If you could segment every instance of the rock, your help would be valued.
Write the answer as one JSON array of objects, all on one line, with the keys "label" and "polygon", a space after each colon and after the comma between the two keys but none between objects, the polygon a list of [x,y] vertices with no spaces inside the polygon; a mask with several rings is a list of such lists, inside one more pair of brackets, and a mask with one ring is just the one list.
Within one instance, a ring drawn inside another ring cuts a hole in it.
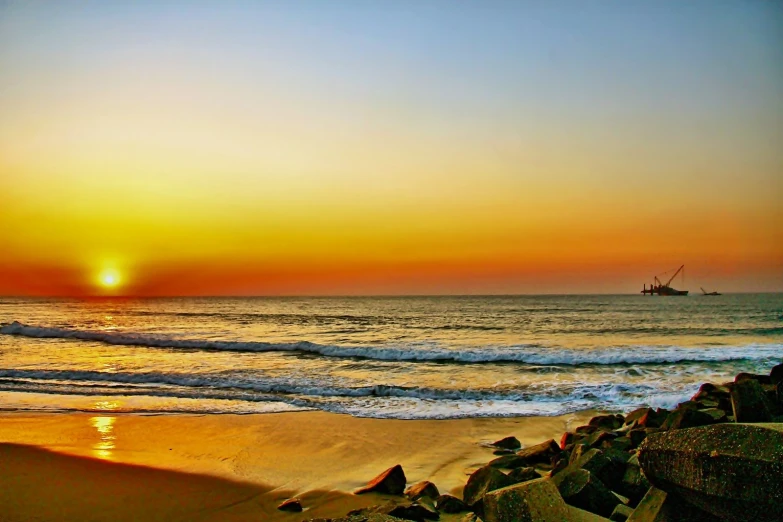
[{"label": "rock", "polygon": [[646,415],[654,411],[648,407],[642,407],[634,410],[625,416],[624,420],[624,424],[631,425],[639,420]]},{"label": "rock", "polygon": [[590,472],[598,478],[605,485],[613,489],[621,482],[626,469],[625,462],[628,460],[627,455],[624,462],[621,458],[611,458],[602,451],[597,449],[591,449],[585,453],[571,464],[571,468],[580,468]]},{"label": "rock", "polygon": [[436,508],[441,512],[450,514],[453,513],[457,513],[469,510],[468,506],[461,500],[453,496],[446,494],[438,496],[435,502]]},{"label": "rock", "polygon": [[603,431],[597,431],[590,435],[586,440],[586,444],[592,448],[597,448],[601,446],[604,442],[613,440],[619,436],[614,433]]},{"label": "rock", "polygon": [[708,408],[699,411],[705,414],[710,415],[715,423],[720,423],[727,422],[727,415],[725,411],[721,409],[717,408]]},{"label": "rock", "polygon": [[469,478],[463,491],[463,501],[469,506],[473,507],[487,492],[505,487],[513,484],[513,480],[506,475],[491,466],[485,466],[475,471]]},{"label": "rock", "polygon": [[561,438],[559,446],[561,450],[566,450],[567,447],[573,443],[576,437],[575,433],[568,432],[564,432]]},{"label": "rock", "polygon": [[495,455],[506,455],[515,454],[515,451],[510,449],[504,449],[500,448],[502,449],[497,449],[493,451],[494,456]]},{"label": "rock", "polygon": [[627,436],[631,443],[631,448],[636,449],[647,436],[647,431],[644,429],[633,429],[627,432]]},{"label": "rock", "polygon": [[737,383],[747,380],[754,380],[761,384],[773,384],[771,380],[770,375],[750,374],[750,373],[741,372],[735,376],[734,382]]},{"label": "rock", "polygon": [[[762,521],[783,520],[783,424],[736,424],[728,423],[649,435],[640,448],[639,460],[645,475],[656,488],[675,494],[696,507],[729,521],[757,520]],[[745,383],[757,383],[751,379],[737,384],[738,388]]]},{"label": "rock", "polygon": [[440,494],[438,488],[431,481],[421,481],[411,486],[404,492],[405,496],[412,500],[416,500],[422,497],[428,497],[432,499],[438,498]]},{"label": "rock", "polygon": [[558,455],[561,451],[559,445],[552,439],[533,446],[519,450],[517,453],[518,457],[523,457],[529,464],[542,463],[549,463],[554,456]]},{"label": "rock", "polygon": [[637,421],[637,426],[648,428],[659,428],[666,419],[670,412],[667,410],[659,408],[659,409],[653,411],[651,409]]},{"label": "rock", "polygon": [[517,468],[511,471],[507,476],[516,483],[524,482],[541,478],[541,476],[534,468],[530,467],[525,467],[521,468]]},{"label": "rock", "polygon": [[652,487],[629,517],[626,522],[721,522],[716,517],[701,511],[689,505],[676,497],[656,488]]},{"label": "rock", "polygon": [[623,522],[627,520],[633,513],[634,510],[630,507],[625,505],[620,504],[615,507],[613,512],[609,518],[610,521]]},{"label": "rock", "polygon": [[515,450],[521,448],[521,443],[516,437],[511,436],[504,438],[491,444],[494,446],[500,448]]},{"label": "rock", "polygon": [[496,468],[513,469],[521,467],[526,467],[528,463],[527,459],[514,454],[515,455],[508,455],[499,457],[489,462],[488,465]]},{"label": "rock", "polygon": [[601,448],[606,449],[611,449],[619,451],[626,451],[632,448],[632,443],[630,438],[626,436],[623,436],[612,439],[605,440],[601,444]]},{"label": "rock", "polygon": [[625,422],[623,415],[599,415],[601,416],[596,416],[590,419],[588,425],[593,426],[606,431],[611,431],[620,428]]},{"label": "rock", "polygon": [[401,502],[393,501],[385,504],[373,506],[352,511],[347,514],[350,516],[386,515],[397,519],[410,520],[417,522],[423,522],[426,520],[439,520],[439,515],[435,509],[429,506],[415,502]]},{"label": "rock", "polygon": [[373,479],[365,486],[356,490],[355,493],[360,494],[370,492],[375,492],[386,493],[394,495],[401,495],[405,489],[407,479],[400,464],[388,469]]},{"label": "rock", "polygon": [[731,401],[734,417],[736,422],[768,422],[772,420],[770,409],[766,395],[761,385],[756,380],[748,379],[736,383],[731,392]]},{"label": "rock", "polygon": [[483,520],[474,513],[470,513],[468,514],[467,514],[458,521],[460,522],[483,522]]},{"label": "rock", "polygon": [[600,429],[596,426],[584,425],[585,426],[580,426],[575,429],[575,433],[582,434],[591,434],[599,430]]},{"label": "rock", "polygon": [[548,479],[542,478],[535,480],[499,489],[488,493],[484,498],[484,522],[556,522],[570,520],[567,507],[554,484]]},{"label": "rock", "polygon": [[325,518],[308,519],[307,522],[404,522],[404,520],[399,518],[381,514],[365,514],[363,515],[352,515],[344,517],[327,519]]},{"label": "rock", "polygon": [[292,498],[286,500],[276,507],[278,510],[290,512],[302,512],[303,508],[302,509],[301,501],[297,498]]},{"label": "rock", "polygon": [[702,426],[712,424],[715,422],[712,416],[704,413],[692,407],[679,407],[671,412],[661,427],[663,430],[674,430]]},{"label": "rock", "polygon": [[616,496],[595,476],[585,469],[569,467],[570,468],[556,475],[552,479],[563,498],[568,504],[606,517],[610,516],[616,505],[620,503]]},{"label": "rock", "polygon": [[771,383],[777,385],[783,381],[783,364],[778,364],[772,368],[769,375]]},{"label": "rock", "polygon": [[644,475],[641,470],[637,457],[635,456],[629,460],[622,478],[619,485],[615,486],[614,490],[626,496],[629,500],[629,505],[636,506],[641,500],[650,488],[651,484]]}]

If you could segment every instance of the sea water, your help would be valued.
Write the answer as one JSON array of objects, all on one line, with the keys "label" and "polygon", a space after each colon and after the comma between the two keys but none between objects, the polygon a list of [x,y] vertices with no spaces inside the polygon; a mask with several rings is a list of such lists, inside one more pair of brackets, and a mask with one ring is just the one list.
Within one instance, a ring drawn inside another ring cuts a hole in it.
[{"label": "sea water", "polygon": [[739,372],[764,373],[783,360],[783,293],[710,296],[523,296],[291,298],[42,299],[0,298],[0,409],[42,411],[103,411],[153,413],[256,413],[315,409],[368,417],[412,419],[552,415],[588,409],[624,412],[637,406],[670,407],[691,396],[702,382],[724,382]]}]

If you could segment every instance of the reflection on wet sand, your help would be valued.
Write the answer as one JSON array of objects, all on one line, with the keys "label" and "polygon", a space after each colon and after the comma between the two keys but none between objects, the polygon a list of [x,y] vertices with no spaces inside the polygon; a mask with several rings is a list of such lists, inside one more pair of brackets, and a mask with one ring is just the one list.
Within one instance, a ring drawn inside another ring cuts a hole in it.
[{"label": "reflection on wet sand", "polygon": [[[104,459],[111,459],[113,450],[115,449],[115,436],[113,432],[116,417],[112,416],[96,416],[89,419],[90,425],[97,430],[100,440],[92,446],[93,453],[96,457]],[[95,409],[111,411],[117,408],[117,402],[103,401],[95,404]]]}]

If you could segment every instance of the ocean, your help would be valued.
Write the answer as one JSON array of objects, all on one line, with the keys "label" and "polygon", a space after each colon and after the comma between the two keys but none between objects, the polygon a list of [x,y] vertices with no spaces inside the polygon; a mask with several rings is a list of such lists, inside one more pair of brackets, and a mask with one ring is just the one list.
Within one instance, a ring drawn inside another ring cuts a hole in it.
[{"label": "ocean", "polygon": [[764,373],[783,360],[783,294],[741,294],[710,297],[606,296],[534,296],[254,298],[46,299],[0,298],[0,409],[17,411],[242,414],[316,409],[365,417],[411,419],[554,415],[589,409],[623,412],[642,405],[668,408],[690,397],[701,383],[730,381],[738,372]]}]

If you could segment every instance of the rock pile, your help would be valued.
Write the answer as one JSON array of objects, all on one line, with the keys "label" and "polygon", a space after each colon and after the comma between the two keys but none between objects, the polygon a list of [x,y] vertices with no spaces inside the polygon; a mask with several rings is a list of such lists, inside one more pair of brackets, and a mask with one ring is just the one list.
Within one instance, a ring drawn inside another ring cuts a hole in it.
[{"label": "rock pile", "polygon": [[[471,474],[464,488],[462,501],[450,495],[440,495],[434,484],[424,481],[406,489],[407,499],[360,510],[334,522],[369,520],[381,516],[416,521],[437,520],[441,513],[466,513],[465,520],[496,522],[598,521],[605,520],[633,522],[783,520],[783,389],[783,365],[777,365],[769,375],[738,374],[733,382],[717,385],[705,383],[692,398],[672,410],[640,408],[625,415],[610,414],[593,417],[589,423],[563,435],[558,445],[553,439],[521,450],[518,440],[510,436],[494,444],[498,457]],[[398,465],[378,477],[360,491],[389,491],[400,496],[404,487],[404,474]],[[393,488],[376,487],[391,475],[395,479]]]}]

